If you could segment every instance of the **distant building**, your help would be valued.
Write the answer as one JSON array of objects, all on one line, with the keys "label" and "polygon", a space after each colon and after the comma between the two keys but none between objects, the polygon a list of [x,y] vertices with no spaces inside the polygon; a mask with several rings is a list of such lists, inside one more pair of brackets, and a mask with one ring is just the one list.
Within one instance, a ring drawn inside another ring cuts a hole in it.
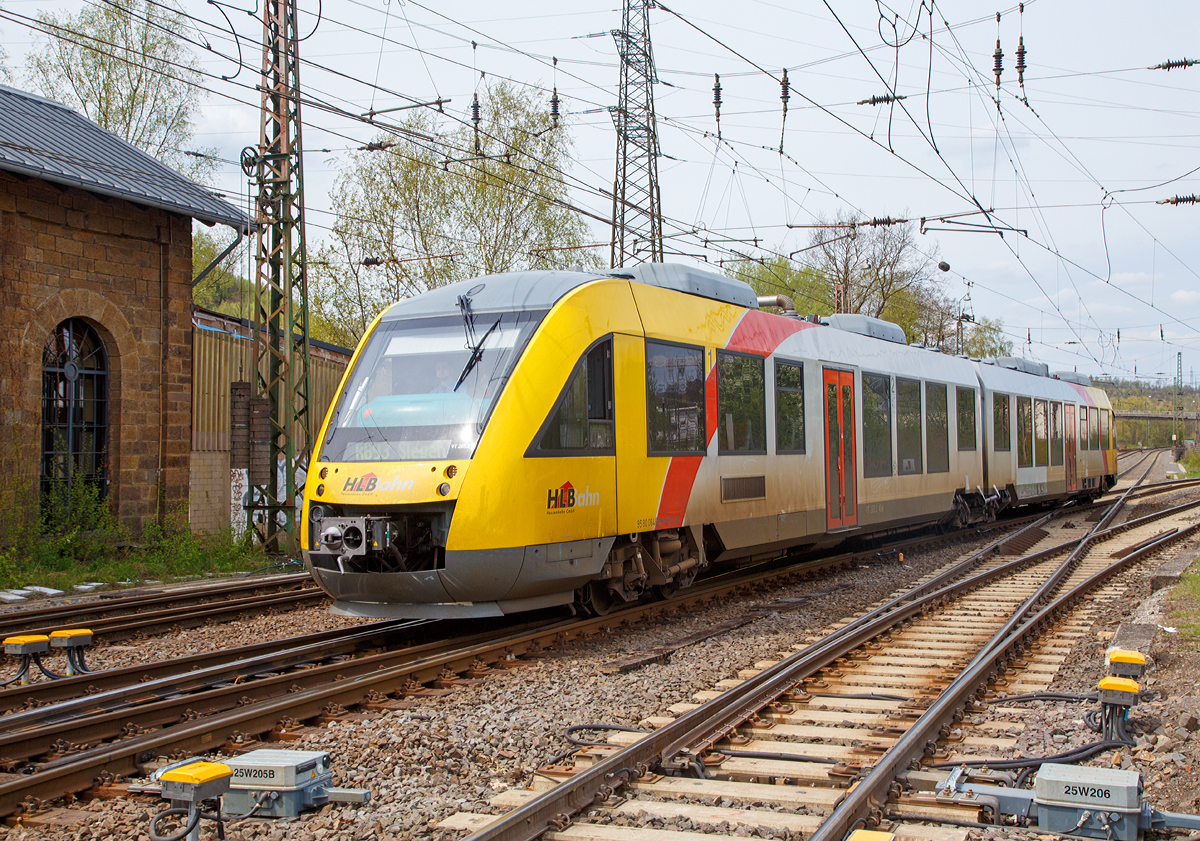
[{"label": "distant building", "polygon": [[188,505],[192,442],[192,219],[246,230],[248,221],[241,211],[65,106],[0,85],[0,397],[0,504],[6,512],[32,513],[43,493],[55,483],[87,483],[109,498],[123,522],[136,531],[162,513]]}]

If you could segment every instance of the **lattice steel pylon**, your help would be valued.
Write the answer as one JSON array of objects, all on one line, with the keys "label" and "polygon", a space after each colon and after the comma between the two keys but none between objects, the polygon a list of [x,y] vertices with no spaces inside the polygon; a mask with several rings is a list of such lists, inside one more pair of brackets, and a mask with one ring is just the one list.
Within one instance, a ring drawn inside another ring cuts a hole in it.
[{"label": "lattice steel pylon", "polygon": [[659,153],[652,86],[657,82],[650,39],[649,12],[654,0],[623,0],[623,29],[612,31],[620,60],[620,84],[618,105],[610,110],[617,132],[616,172],[613,193],[612,235],[610,264],[614,269],[628,263],[663,262],[662,220],[657,165]]},{"label": "lattice steel pylon", "polygon": [[309,331],[303,193],[300,91],[296,0],[265,0],[262,81],[262,131],[257,154],[243,157],[243,165],[255,175],[258,189],[256,212],[256,283],[253,351],[255,366],[253,394],[270,399],[269,462],[257,477],[252,474],[248,516],[262,543],[271,551],[294,551],[299,548],[296,524],[297,470],[307,470],[312,434]]}]

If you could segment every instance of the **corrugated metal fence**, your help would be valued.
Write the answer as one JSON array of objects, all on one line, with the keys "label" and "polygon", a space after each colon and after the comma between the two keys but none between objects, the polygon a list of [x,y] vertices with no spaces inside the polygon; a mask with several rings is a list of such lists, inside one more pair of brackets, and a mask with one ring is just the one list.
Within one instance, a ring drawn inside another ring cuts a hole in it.
[{"label": "corrugated metal fence", "polygon": [[[193,358],[192,451],[229,451],[230,445],[231,382],[249,379],[250,330],[237,319],[228,319],[203,311],[197,311],[193,320]],[[311,360],[313,429],[318,429],[329,407],[350,357],[349,353],[327,347],[313,346]]]}]

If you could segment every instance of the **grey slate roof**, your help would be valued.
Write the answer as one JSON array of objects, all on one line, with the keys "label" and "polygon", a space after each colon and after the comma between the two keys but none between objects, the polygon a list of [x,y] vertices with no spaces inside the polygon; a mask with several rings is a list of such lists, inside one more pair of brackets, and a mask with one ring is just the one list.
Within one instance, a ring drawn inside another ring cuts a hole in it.
[{"label": "grey slate roof", "polygon": [[246,214],[65,105],[0,84],[0,169],[185,215],[212,224],[225,224],[244,230],[247,226]]}]

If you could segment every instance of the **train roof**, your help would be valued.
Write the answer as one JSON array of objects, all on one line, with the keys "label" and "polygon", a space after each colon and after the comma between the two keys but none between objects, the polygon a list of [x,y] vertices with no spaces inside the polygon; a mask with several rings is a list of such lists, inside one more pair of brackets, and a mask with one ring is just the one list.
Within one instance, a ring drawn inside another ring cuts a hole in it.
[{"label": "train roof", "polygon": [[471,300],[472,310],[477,313],[549,310],[562,297],[586,283],[608,279],[625,279],[757,310],[757,296],[749,285],[717,273],[679,264],[643,264],[635,267],[615,269],[609,272],[538,271],[515,272],[486,276],[450,284],[395,303],[384,312],[383,320],[397,320],[459,313],[458,296],[467,295]]}]

